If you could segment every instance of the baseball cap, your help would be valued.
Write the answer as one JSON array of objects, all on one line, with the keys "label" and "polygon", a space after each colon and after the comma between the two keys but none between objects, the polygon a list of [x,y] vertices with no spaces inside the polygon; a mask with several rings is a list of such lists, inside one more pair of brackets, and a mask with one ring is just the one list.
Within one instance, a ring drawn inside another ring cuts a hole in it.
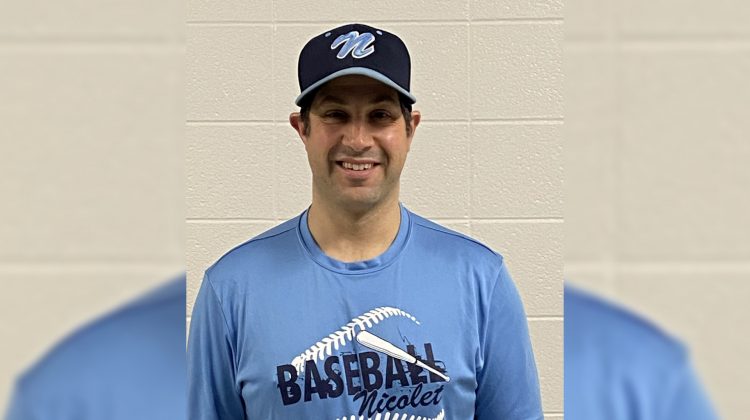
[{"label": "baseball cap", "polygon": [[304,46],[300,54],[298,64],[298,76],[301,93],[295,100],[295,104],[300,105],[308,95],[327,82],[336,78],[347,75],[364,75],[394,88],[404,99],[409,106],[417,100],[410,92],[410,57],[406,46],[399,37],[386,31],[362,24],[355,23],[341,26],[314,37]]}]

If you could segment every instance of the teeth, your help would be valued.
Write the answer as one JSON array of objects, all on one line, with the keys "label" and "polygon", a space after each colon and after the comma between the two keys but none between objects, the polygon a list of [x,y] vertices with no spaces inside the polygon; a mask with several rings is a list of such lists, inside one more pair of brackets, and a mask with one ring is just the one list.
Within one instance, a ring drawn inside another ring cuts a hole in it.
[{"label": "teeth", "polygon": [[374,165],[371,163],[356,164],[347,162],[342,162],[342,166],[347,169],[351,169],[357,171],[359,171],[369,169]]}]

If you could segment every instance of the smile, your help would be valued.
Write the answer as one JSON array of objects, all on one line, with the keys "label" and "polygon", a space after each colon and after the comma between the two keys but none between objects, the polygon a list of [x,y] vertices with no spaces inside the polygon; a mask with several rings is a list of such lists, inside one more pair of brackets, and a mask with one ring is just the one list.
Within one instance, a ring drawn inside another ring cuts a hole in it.
[{"label": "smile", "polygon": [[354,163],[342,161],[336,161],[337,164],[345,169],[355,171],[365,171],[370,169],[377,165],[377,163],[367,162],[369,163]]},{"label": "smile", "polygon": [[357,171],[359,171],[369,169],[374,165],[371,163],[355,164],[347,162],[342,162],[342,166],[346,169],[351,169]]}]

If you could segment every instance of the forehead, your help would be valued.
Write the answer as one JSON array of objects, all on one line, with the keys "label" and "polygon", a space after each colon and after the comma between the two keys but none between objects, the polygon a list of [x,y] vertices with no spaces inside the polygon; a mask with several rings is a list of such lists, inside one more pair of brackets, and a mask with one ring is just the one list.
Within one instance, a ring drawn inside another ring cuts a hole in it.
[{"label": "forehead", "polygon": [[332,101],[350,103],[364,102],[365,103],[387,101],[391,101],[397,104],[399,103],[398,95],[396,90],[380,82],[365,76],[351,75],[337,78],[325,84],[317,93],[314,98],[313,105],[319,104],[326,101]]}]

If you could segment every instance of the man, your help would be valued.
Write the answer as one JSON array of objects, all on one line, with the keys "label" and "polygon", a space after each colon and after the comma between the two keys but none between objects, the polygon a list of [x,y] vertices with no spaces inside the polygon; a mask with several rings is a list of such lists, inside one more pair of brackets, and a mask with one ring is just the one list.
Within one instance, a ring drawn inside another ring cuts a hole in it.
[{"label": "man", "polygon": [[184,329],[185,279],[183,275],[120,309],[88,325],[65,339],[19,378],[5,420],[124,420],[141,419],[145,420],[186,419]]},{"label": "man", "polygon": [[684,346],[649,323],[627,311],[572,287],[566,285],[564,293],[565,313],[565,417],[580,420],[629,420],[633,419],[650,420],[676,419],[685,420],[715,420],[717,417],[694,372]]},{"label": "man", "polygon": [[300,112],[291,114],[290,122],[304,144],[313,176],[312,205],[300,215],[231,250],[207,270],[194,307],[188,349],[189,419],[493,419],[542,419],[538,380],[523,307],[502,257],[481,244],[413,214],[399,203],[399,179],[421,115],[412,109],[415,98],[410,91],[410,58],[405,45],[396,35],[364,25],[352,24],[327,31],[307,42],[299,57]]}]

